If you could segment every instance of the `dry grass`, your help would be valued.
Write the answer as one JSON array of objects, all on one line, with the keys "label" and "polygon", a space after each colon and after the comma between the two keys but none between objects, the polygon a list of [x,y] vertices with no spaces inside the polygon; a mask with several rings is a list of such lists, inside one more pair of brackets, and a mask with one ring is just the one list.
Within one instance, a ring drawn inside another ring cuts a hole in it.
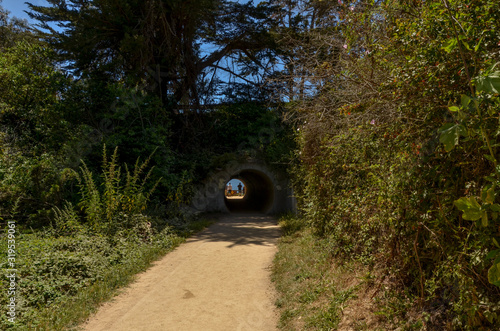
[{"label": "dry grass", "polygon": [[[377,314],[377,307],[376,298],[380,288],[376,282],[380,277],[366,266],[354,261],[347,264],[342,264],[330,257],[328,246],[328,239],[319,238],[312,233],[310,229],[306,228],[284,236],[279,242],[279,251],[276,256],[273,267],[273,278],[280,297],[275,301],[281,315],[279,327],[284,330],[388,330],[384,317]],[[285,228],[289,225],[286,220],[281,224]],[[291,222],[298,222],[295,220],[287,220]]]}]

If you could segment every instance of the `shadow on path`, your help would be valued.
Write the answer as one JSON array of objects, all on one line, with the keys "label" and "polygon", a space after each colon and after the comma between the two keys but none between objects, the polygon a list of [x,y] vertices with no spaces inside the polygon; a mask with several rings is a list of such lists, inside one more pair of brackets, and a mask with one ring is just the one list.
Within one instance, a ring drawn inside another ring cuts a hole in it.
[{"label": "shadow on path", "polygon": [[83,327],[85,331],[149,331],[153,330],[170,331],[274,331],[278,322],[274,304],[276,296],[270,277],[270,267],[276,251],[276,245],[280,232],[276,220],[270,216],[255,214],[230,214],[218,216],[219,221],[203,231],[193,236],[175,250],[165,256],[144,273],[138,275],[138,279],[113,301],[104,305]]},{"label": "shadow on path", "polygon": [[280,228],[278,227],[276,219],[271,216],[262,214],[236,213],[220,216],[219,221],[197,235],[190,239],[190,241],[221,242],[228,242],[227,247],[233,247],[243,245],[263,245],[267,246],[276,244],[276,240],[280,237],[281,233]]}]

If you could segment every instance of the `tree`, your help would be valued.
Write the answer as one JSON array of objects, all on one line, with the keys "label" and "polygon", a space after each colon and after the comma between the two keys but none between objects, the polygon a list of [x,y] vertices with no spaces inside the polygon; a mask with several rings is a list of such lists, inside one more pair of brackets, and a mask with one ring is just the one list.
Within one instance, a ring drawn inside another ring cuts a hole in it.
[{"label": "tree", "polygon": [[[269,9],[265,6],[254,6],[250,3],[245,5],[225,0],[199,0],[193,1],[171,0],[149,0],[145,1],[133,0],[122,1],[100,0],[95,1],[83,0],[48,0],[50,6],[46,7],[29,4],[32,11],[29,15],[40,22],[39,27],[43,37],[58,51],[62,61],[70,61],[68,67],[76,74],[85,74],[98,71],[106,74],[109,80],[130,79],[132,84],[141,83],[160,97],[164,104],[200,104],[200,91],[209,69],[219,69],[244,78],[251,70],[238,73],[229,68],[222,67],[219,62],[225,57],[238,54],[245,56],[244,63],[260,64],[259,52],[272,47],[272,40],[266,28],[267,16]],[[210,52],[202,51],[202,45],[207,43],[217,46],[217,50]],[[209,80],[205,83],[209,85],[215,80]],[[55,22],[57,27],[51,26]]]},{"label": "tree", "polygon": [[324,83],[325,75],[318,75],[316,68],[324,63],[328,63],[330,68],[337,65],[342,44],[338,26],[340,25],[339,14],[342,2],[330,1],[304,0],[271,0],[270,2],[274,8],[273,20],[274,20],[273,32],[276,36],[278,47],[278,51],[283,70],[272,77],[272,82],[287,93],[280,93],[287,101],[308,99],[318,92],[318,88]]},{"label": "tree", "polygon": [[25,153],[31,153],[36,150],[40,153],[56,149],[62,145],[66,139],[69,132],[67,126],[64,113],[69,111],[61,104],[60,99],[65,90],[69,85],[69,79],[54,67],[53,63],[54,55],[51,49],[41,43],[31,43],[27,41],[20,41],[13,47],[5,49],[0,55],[0,129],[4,135],[5,139],[17,147],[22,148]]},{"label": "tree", "polygon": [[25,39],[30,37],[33,39],[28,27],[26,21],[15,18],[9,18],[9,12],[2,7],[1,4],[2,1],[0,0],[0,51],[2,51],[8,47],[12,47],[15,43],[21,39]]}]

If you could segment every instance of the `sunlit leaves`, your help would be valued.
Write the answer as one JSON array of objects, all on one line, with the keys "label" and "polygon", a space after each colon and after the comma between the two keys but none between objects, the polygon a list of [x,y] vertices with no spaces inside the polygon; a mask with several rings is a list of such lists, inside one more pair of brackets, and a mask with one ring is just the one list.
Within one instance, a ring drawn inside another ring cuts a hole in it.
[{"label": "sunlit leaves", "polygon": [[461,124],[448,123],[439,129],[440,135],[439,141],[443,144],[446,152],[451,151],[457,144],[458,146],[460,136],[466,136],[466,131],[465,127]]},{"label": "sunlit leaves", "polygon": [[456,38],[451,38],[447,40],[447,41],[443,47],[444,50],[449,53],[455,49],[457,45],[457,41]]},{"label": "sunlit leaves", "polygon": [[474,197],[466,198],[468,197],[462,197],[454,202],[455,205],[459,210],[463,211],[463,218],[466,220],[475,221],[481,219],[485,212],[481,207],[481,206]]},{"label": "sunlit leaves", "polygon": [[486,76],[480,76],[476,78],[475,82],[477,91],[482,92],[494,94],[499,94],[500,92],[500,71],[495,71]]}]

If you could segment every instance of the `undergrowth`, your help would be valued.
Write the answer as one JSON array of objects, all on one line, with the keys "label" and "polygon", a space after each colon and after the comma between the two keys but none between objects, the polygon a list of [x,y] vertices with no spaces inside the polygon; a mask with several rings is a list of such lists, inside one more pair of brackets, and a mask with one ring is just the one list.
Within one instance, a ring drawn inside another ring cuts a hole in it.
[{"label": "undergrowth", "polygon": [[[140,164],[139,159],[131,170],[125,165],[124,177],[118,163],[117,148],[109,161],[104,147],[101,177],[97,177],[83,164],[79,173],[73,172],[73,177],[79,180],[79,200],[75,202],[66,201],[62,208],[54,207],[52,226],[37,230],[31,230],[19,225],[15,236],[16,302],[16,318],[13,324],[4,313],[0,319],[0,330],[58,330],[74,327],[85,320],[101,303],[115,295],[117,289],[130,283],[137,273],[148,268],[151,263],[177,246],[187,237],[212,223],[207,218],[184,214],[177,208],[170,210],[160,205],[151,208],[148,203],[156,184],[145,190],[151,171],[145,172],[150,158]],[[0,267],[4,270],[12,269],[7,260],[7,232],[0,234],[2,244],[0,256]],[[0,295],[0,305],[6,307],[10,299],[5,290]],[[5,288],[9,281],[6,271],[1,279],[0,287]],[[9,214],[12,219],[17,212],[17,204]]]},{"label": "undergrowth", "polygon": [[[291,50],[301,50],[292,61],[300,75],[295,77],[305,92],[290,105],[298,146],[292,172],[299,211],[320,242],[327,241],[325,249],[335,260],[366,265],[380,271],[383,276],[374,281],[380,283],[379,314],[396,328],[430,330],[500,330],[500,183],[499,148],[500,80],[498,42],[499,8],[494,0],[460,0],[398,1],[367,2],[345,1],[323,3],[338,15],[324,16],[323,27],[299,35],[291,33],[284,40]],[[327,45],[332,52],[317,52]]]},{"label": "undergrowth", "polygon": [[279,328],[283,330],[334,330],[340,327],[351,327],[357,330],[374,330],[374,325],[384,326],[372,313],[372,297],[366,302],[367,293],[372,293],[374,288],[373,276],[367,266],[353,262],[345,264],[332,258],[331,250],[332,238],[321,238],[314,234],[310,227],[305,226],[304,219],[289,215],[281,218],[280,225],[283,230],[283,236],[280,240],[278,246],[279,250],[275,257],[272,272],[272,278],[279,295],[275,303],[280,312]]},{"label": "undergrowth", "polygon": [[356,262],[383,270],[384,277],[377,280],[380,284],[388,282],[379,301],[379,314],[396,327],[410,328],[410,326],[423,330],[494,330],[500,324],[500,292],[496,286],[487,282],[493,258],[489,251],[495,248],[490,238],[499,230],[490,225],[486,227],[465,220],[452,202],[462,195],[464,186],[470,196],[480,194],[481,180],[473,180],[474,174],[483,169],[469,169],[467,159],[475,157],[453,151],[455,158],[465,157],[463,163],[456,164],[455,159],[447,157],[446,152],[438,148],[436,140],[417,142],[422,133],[402,122],[380,123],[376,125],[368,124],[338,128],[336,134],[326,134],[316,148],[315,156],[304,160],[297,172],[301,172],[299,200],[306,224],[320,240],[326,240],[325,249],[332,257],[341,261]]}]

